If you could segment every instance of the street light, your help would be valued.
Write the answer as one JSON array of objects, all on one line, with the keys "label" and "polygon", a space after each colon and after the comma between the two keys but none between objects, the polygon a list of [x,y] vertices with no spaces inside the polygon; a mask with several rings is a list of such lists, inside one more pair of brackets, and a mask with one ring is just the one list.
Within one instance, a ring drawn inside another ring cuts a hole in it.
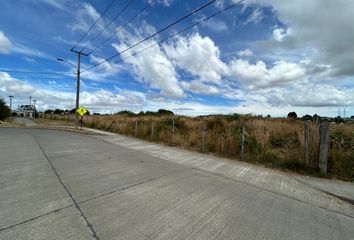
[{"label": "street light", "polygon": [[72,63],[62,58],[57,58],[58,61],[64,62],[71,65],[76,68],[76,66]]},{"label": "street light", "polygon": [[[70,62],[62,58],[57,58],[58,61],[64,62],[73,66],[77,68],[77,72],[76,74],[77,76],[76,81],[77,79],[76,86],[76,111],[79,107],[79,103],[80,85],[80,57],[78,57],[78,62],[77,66],[76,66]],[[75,110],[75,125],[77,128],[79,124],[78,119],[78,114]]]},{"label": "street light", "polygon": [[10,102],[10,122],[12,118],[12,99],[15,97],[11,95],[9,96]]}]

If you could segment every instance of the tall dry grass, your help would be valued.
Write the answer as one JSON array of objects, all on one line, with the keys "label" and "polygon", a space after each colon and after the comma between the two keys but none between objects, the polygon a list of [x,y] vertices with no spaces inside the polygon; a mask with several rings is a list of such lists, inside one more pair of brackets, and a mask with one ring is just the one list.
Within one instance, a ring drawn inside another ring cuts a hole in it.
[{"label": "tall dry grass", "polygon": [[[132,116],[120,115],[98,116],[84,116],[85,126],[131,136],[147,140],[190,149],[232,158],[239,158],[241,147],[241,130],[244,125],[246,131],[245,138],[243,160],[268,166],[292,170],[305,173],[317,174],[319,138],[319,128],[318,123],[309,121],[307,122],[309,130],[309,146],[308,161],[305,160],[304,145],[304,121],[287,119],[260,118],[244,115],[194,117],[172,116]],[[354,124],[347,124],[341,125],[331,124],[330,131],[330,143],[328,169],[329,175],[346,180],[354,180]],[[52,116],[45,116],[57,119],[73,120],[73,116]],[[204,136],[204,148],[202,144],[203,129],[205,129]],[[173,121],[175,126],[173,135]]]}]

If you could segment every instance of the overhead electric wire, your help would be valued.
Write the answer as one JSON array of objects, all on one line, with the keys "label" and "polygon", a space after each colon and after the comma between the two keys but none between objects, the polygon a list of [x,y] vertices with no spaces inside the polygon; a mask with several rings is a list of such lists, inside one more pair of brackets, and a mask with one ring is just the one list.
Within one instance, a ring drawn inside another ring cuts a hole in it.
[{"label": "overhead electric wire", "polygon": [[[240,1],[235,3],[228,6],[213,14],[208,16],[197,22],[187,27],[182,29],[175,33],[164,38],[159,41],[144,48],[124,58],[122,58],[117,61],[113,62],[113,64],[116,63],[122,62],[127,59],[131,57],[135,56],[142,52],[147,50],[167,40],[175,36],[192,28],[203,23],[220,14],[240,4],[246,0],[242,0]],[[90,71],[93,72],[97,72],[102,70],[105,68],[101,68],[94,71]]]},{"label": "overhead electric wire", "polygon": [[126,26],[137,17],[142,13],[149,7],[153,4],[155,0],[151,0],[153,1],[149,1],[139,12],[129,19],[126,23],[121,26],[115,31],[107,38],[99,44],[90,52],[87,54],[92,54],[94,52],[99,48],[102,46],[108,41],[116,34],[122,29]]},{"label": "overhead electric wire", "polygon": [[[99,33],[95,35],[96,36],[92,38],[88,43],[89,44],[95,41],[109,26],[124,12],[134,0],[129,0],[124,6],[112,19]],[[87,47],[87,44],[86,47],[82,48],[80,52],[84,51]]]},{"label": "overhead electric wire", "polygon": [[71,48],[74,49],[80,44],[80,43],[87,35],[93,28],[98,22],[105,14],[111,7],[114,3],[117,0],[112,0],[111,2],[106,8],[96,21],[94,23],[85,33],[79,40],[74,47]]},{"label": "overhead electric wire", "polygon": [[112,59],[125,52],[142,43],[155,36],[173,26],[187,18],[192,15],[196,13],[210,5],[216,1],[217,0],[212,0],[198,8],[194,10],[188,14],[179,19],[165,27],[152,34],[136,43],[130,46],[124,50],[115,54],[112,56],[90,67],[82,71],[81,73],[88,71],[91,69],[96,67]]}]

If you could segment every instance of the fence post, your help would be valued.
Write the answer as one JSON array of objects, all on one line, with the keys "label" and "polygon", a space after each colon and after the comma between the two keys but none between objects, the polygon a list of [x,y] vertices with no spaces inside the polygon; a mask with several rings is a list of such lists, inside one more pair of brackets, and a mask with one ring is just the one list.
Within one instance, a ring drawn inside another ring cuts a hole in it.
[{"label": "fence post", "polygon": [[241,142],[240,157],[242,161],[244,158],[244,149],[245,133],[245,128],[243,124],[241,132]]},{"label": "fence post", "polygon": [[202,127],[202,131],[201,146],[201,151],[204,152],[205,150],[204,145],[205,147],[205,124],[203,124]]},{"label": "fence post", "polygon": [[154,123],[152,120],[151,125],[151,139],[153,139],[154,135]]},{"label": "fence post", "polygon": [[136,119],[135,124],[135,137],[137,137],[138,123]]},{"label": "fence post", "polygon": [[319,163],[319,168],[322,174],[327,172],[327,167],[329,143],[329,123],[327,122],[322,122],[320,125],[320,136]]},{"label": "fence post", "polygon": [[304,159],[306,164],[310,163],[309,162],[309,121],[306,121],[304,125]]},{"label": "fence post", "polygon": [[174,144],[175,140],[175,121],[173,118],[172,127],[172,144]]}]

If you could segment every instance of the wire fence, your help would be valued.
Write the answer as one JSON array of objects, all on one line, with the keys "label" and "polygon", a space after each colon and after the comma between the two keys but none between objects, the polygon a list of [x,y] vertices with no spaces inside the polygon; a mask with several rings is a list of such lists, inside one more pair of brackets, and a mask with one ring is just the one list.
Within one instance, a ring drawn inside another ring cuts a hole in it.
[{"label": "wire fence", "polygon": [[[193,118],[177,116],[148,117],[106,116],[85,116],[84,125],[88,127],[95,128],[159,143],[165,144],[230,158],[235,158],[250,162],[255,162],[269,166],[290,169],[296,171],[333,174],[345,179],[354,179],[354,124],[344,125],[328,124],[324,136],[329,139],[321,139],[320,128],[321,124],[317,121],[306,121],[250,117],[230,116],[197,117]],[[325,161],[325,165],[320,166],[319,161]]]}]

